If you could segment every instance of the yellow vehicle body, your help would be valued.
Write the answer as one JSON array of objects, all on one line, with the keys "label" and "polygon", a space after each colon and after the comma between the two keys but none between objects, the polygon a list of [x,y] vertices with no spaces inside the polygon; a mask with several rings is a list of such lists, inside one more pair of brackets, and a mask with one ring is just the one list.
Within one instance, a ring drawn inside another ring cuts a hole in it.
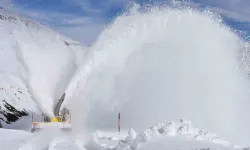
[{"label": "yellow vehicle body", "polygon": [[52,123],[53,122],[63,122],[63,118],[59,116],[60,117],[53,117],[50,119]]},{"label": "yellow vehicle body", "polygon": [[[54,112],[54,117],[49,118],[47,115],[42,114],[43,118],[43,121],[41,122],[34,121],[34,116],[32,112],[32,127],[31,132],[33,132],[37,130],[43,129],[47,128],[46,129],[50,128],[49,129],[53,128],[54,129],[62,129],[67,131],[71,131],[71,116],[69,110],[65,108],[61,109],[61,105],[62,105],[63,102],[65,97],[65,92],[60,99],[59,99],[57,103],[54,107],[53,114]],[[61,114],[60,116],[60,109],[61,111]]]},{"label": "yellow vehicle body", "polygon": [[50,121],[46,122],[32,122],[32,127],[31,132],[33,132],[41,129],[50,128],[59,128],[67,131],[71,131],[71,126],[70,122],[63,121],[63,118],[60,116],[56,117],[54,117],[50,118]]}]

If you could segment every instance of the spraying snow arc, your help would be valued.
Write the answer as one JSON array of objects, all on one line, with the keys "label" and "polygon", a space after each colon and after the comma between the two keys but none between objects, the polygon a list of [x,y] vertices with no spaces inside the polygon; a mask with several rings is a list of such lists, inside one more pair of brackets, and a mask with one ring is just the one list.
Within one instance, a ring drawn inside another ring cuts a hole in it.
[{"label": "spraying snow arc", "polygon": [[[31,24],[37,28],[31,30],[30,27],[22,26],[22,20],[17,23],[21,24],[20,30],[14,30],[13,34],[16,40],[15,50],[20,62],[25,69],[26,73],[24,76],[24,79],[32,94],[33,99],[38,103],[44,113],[52,118],[54,116],[53,112],[53,108],[62,96],[66,89],[71,78],[76,70],[78,66],[78,58],[77,54],[84,54],[84,52],[78,52],[74,47],[66,46],[62,39],[59,38],[60,36],[49,30],[44,33],[39,33],[39,36],[36,35],[40,28],[37,24]],[[42,36],[47,37],[41,39]]]},{"label": "spraying snow arc", "polygon": [[[221,22],[219,17],[217,17],[208,12],[202,12],[187,8],[173,8],[165,6],[164,8],[153,7],[149,10],[140,12],[134,10],[117,17],[113,23],[101,34],[95,45],[90,48],[93,53],[93,66],[86,82],[82,89],[78,89],[78,102],[72,102],[71,110],[81,110],[84,115],[86,127],[93,128],[104,128],[115,127],[116,117],[117,112],[121,111],[123,118],[123,127],[132,127],[137,130],[144,129],[152,124],[182,118],[186,118],[193,121],[197,125],[228,139],[235,143],[245,144],[249,138],[249,131],[250,119],[243,116],[249,113],[249,104],[245,99],[249,96],[248,92],[249,86],[245,79],[245,75],[240,69],[240,64],[237,56],[240,48],[241,39]],[[75,76],[86,76],[86,72],[81,72]],[[80,100],[85,104],[79,105]],[[77,108],[84,106],[84,108]]]}]

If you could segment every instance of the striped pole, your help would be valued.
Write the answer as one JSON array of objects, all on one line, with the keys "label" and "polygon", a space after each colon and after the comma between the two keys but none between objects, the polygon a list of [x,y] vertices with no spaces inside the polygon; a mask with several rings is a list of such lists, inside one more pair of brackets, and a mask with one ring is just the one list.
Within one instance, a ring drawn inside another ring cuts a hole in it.
[{"label": "striped pole", "polygon": [[32,111],[32,124],[34,121],[34,116]]},{"label": "striped pole", "polygon": [[31,132],[33,132],[34,126],[33,122],[34,118],[33,113],[32,111],[32,119],[31,128]]},{"label": "striped pole", "polygon": [[118,131],[120,134],[120,117],[121,117],[119,112],[118,115]]}]

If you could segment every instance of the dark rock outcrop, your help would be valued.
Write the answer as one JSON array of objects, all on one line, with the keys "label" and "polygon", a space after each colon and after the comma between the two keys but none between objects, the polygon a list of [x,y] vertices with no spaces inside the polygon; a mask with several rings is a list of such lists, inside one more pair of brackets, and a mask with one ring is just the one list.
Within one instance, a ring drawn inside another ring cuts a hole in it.
[{"label": "dark rock outcrop", "polygon": [[4,107],[7,109],[5,110],[1,110],[1,107],[0,110],[0,114],[2,114],[6,119],[5,121],[4,119],[0,117],[1,120],[6,122],[7,124],[11,124],[12,122],[16,122],[18,120],[22,117],[24,116],[28,116],[29,115],[27,111],[25,110],[18,110],[14,107],[8,103],[4,100],[3,99]]}]

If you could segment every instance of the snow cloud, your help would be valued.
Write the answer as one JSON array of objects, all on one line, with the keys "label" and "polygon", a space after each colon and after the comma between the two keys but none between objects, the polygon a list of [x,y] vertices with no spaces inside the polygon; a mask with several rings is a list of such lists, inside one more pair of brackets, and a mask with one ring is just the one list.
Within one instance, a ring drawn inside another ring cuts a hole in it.
[{"label": "snow cloud", "polygon": [[[75,98],[70,110],[78,111],[74,114],[81,114],[88,130],[99,128],[104,129],[116,128],[117,114],[120,111],[122,115],[122,128],[133,128],[140,131],[157,122],[161,122],[183,118],[191,119],[197,125],[207,130],[217,133],[235,143],[242,142],[248,138],[250,120],[243,115],[248,113],[248,103],[246,97],[250,97],[248,90],[249,84],[245,79],[245,75],[238,69],[239,63],[235,56],[239,48],[240,39],[236,40],[236,35],[225,26],[217,22],[215,18],[210,18],[208,14],[193,11],[169,9],[168,8],[160,10],[157,8],[148,13],[142,13],[136,12],[128,16],[121,16],[115,19],[115,23],[110,26],[103,32],[98,40],[90,50],[95,52],[93,58],[93,68],[91,74],[86,82],[77,91],[79,98]],[[86,75],[85,71],[82,75]],[[82,102],[80,105],[78,101]]]}]

